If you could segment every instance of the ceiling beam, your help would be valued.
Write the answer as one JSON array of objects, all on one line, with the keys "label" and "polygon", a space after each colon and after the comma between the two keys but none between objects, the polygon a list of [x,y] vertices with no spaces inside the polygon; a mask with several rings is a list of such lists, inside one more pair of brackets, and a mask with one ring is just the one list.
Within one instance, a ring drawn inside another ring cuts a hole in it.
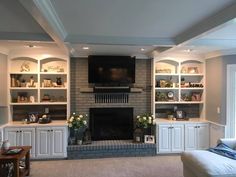
[{"label": "ceiling beam", "polygon": [[235,20],[232,19],[236,18],[236,3],[233,4],[229,6],[217,13],[209,17],[198,23],[193,26],[175,37],[175,42],[177,45],[182,44],[189,41],[205,35],[212,31],[220,28],[226,24],[227,23],[231,23]]},{"label": "ceiling beam", "polygon": [[50,1],[48,0],[19,0],[19,1],[23,6],[32,16],[45,31],[57,44],[62,50],[64,53],[68,55],[69,54],[69,50],[65,44],[64,45],[64,40],[67,35],[66,31],[63,26],[54,9]]},{"label": "ceiling beam", "polygon": [[153,45],[160,46],[171,46],[175,45],[173,40],[170,38],[166,38],[146,37],[133,37],[113,36],[105,36],[87,35],[68,35],[65,40],[67,42],[69,42],[73,44],[79,44],[77,43],[104,45],[133,45],[138,46],[136,45],[143,46],[149,46]]}]

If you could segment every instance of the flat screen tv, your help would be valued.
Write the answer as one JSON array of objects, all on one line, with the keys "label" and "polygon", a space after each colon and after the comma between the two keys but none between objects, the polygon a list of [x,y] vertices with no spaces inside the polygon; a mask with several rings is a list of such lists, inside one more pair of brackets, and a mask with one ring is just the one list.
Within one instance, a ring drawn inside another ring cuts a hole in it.
[{"label": "flat screen tv", "polygon": [[89,83],[102,84],[126,85],[128,85],[132,83],[135,83],[135,57],[125,56],[95,56],[93,55],[88,57],[88,71]]}]

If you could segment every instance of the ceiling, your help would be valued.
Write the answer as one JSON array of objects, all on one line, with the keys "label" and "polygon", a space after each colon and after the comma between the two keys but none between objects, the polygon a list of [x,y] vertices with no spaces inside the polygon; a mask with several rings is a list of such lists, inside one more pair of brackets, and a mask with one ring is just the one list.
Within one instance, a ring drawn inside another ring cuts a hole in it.
[{"label": "ceiling", "polygon": [[[23,46],[30,42],[41,41],[40,45],[46,47],[51,45],[55,48],[55,44],[61,49],[73,56],[102,55],[133,55],[143,58],[149,57],[153,51],[160,51],[157,53],[180,52],[192,52],[196,54],[205,55],[216,52],[223,51],[233,51],[236,47],[236,2],[233,0],[177,0],[141,0],[94,0],[92,1],[80,0],[1,0],[0,5],[0,15],[5,18],[0,18],[0,41],[0,48],[4,47],[9,49]],[[172,48],[163,52],[163,47]],[[89,47],[88,51],[83,49],[84,46]],[[15,41],[27,41],[21,43]],[[39,45],[39,42],[34,45]]]}]

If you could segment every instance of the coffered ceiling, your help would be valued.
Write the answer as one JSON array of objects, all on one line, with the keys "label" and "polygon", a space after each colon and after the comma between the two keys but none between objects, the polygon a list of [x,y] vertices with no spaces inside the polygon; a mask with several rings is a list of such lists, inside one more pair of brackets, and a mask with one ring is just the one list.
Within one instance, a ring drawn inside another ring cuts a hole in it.
[{"label": "coffered ceiling", "polygon": [[[236,4],[235,0],[177,0],[118,0],[25,0],[2,0],[0,3],[0,15],[5,18],[0,18],[0,40],[48,41],[52,41],[57,44],[59,48],[73,56],[84,56],[92,54],[136,55],[142,57],[147,57],[155,50],[159,53],[163,53],[162,47],[169,47],[173,48],[164,52],[176,52],[189,51],[204,55],[218,51],[232,51],[236,46],[236,21],[234,20],[236,16]],[[90,48],[86,50],[81,49],[85,46]]]}]

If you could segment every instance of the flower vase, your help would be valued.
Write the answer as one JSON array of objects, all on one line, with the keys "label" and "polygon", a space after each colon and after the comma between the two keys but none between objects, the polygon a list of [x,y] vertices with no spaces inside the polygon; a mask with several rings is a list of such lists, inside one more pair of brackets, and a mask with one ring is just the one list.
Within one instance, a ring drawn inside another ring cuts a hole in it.
[{"label": "flower vase", "polygon": [[152,135],[152,131],[151,127],[146,127],[148,128],[143,128],[143,134],[146,135]]},{"label": "flower vase", "polygon": [[74,133],[75,139],[76,144],[81,145],[82,143],[83,136],[84,130],[84,128],[77,128],[79,129],[74,129]]}]

